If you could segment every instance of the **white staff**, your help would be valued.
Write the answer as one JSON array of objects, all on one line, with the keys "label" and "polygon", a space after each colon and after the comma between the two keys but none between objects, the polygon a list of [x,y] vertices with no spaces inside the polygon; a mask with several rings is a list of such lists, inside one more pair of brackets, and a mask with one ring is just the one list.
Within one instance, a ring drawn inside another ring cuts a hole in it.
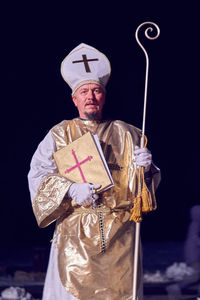
[{"label": "white staff", "polygon": [[[145,22],[141,24],[140,24],[137,29],[135,34],[136,40],[139,45],[142,49],[145,55],[146,59],[146,72],[145,79],[144,100],[143,115],[142,132],[142,136],[140,146],[141,148],[144,147],[144,142],[145,126],[146,114],[147,94],[148,81],[149,67],[149,60],[147,52],[143,46],[140,42],[138,38],[138,33],[140,29],[143,25],[152,25],[156,27],[157,32],[156,36],[152,37],[147,33],[154,31],[152,27],[148,27],[145,31],[145,35],[148,39],[153,40],[157,38],[160,34],[160,30],[157,24],[156,24],[152,22]],[[136,225],[135,240],[134,259],[133,280],[133,300],[137,300],[137,280],[138,260],[139,249],[140,233],[140,222],[137,222]]]}]

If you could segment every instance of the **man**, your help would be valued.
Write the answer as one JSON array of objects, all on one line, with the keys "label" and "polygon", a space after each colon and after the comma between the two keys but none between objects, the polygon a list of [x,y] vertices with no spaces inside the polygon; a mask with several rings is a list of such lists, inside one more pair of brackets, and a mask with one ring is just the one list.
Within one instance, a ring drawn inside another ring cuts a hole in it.
[{"label": "man", "polygon": [[[159,170],[153,165],[150,151],[145,148],[140,149],[141,131],[133,126],[120,121],[102,120],[102,111],[105,101],[105,87],[110,75],[110,64],[106,56],[94,48],[87,45],[81,44],[69,53],[62,63],[61,70],[62,76],[72,89],[72,99],[79,112],[79,117],[72,120],[66,120],[53,127],[38,147],[32,159],[30,171],[28,177],[34,213],[40,227],[45,227],[56,220],[55,236],[51,250],[50,257],[43,294],[43,300],[61,300],[83,299],[92,300],[96,299],[117,300],[124,300],[131,299],[132,291],[134,243],[135,235],[135,223],[129,220],[133,199],[137,193],[137,183],[136,176],[138,166],[143,166],[145,170],[145,177],[151,196],[151,200],[155,209],[155,190],[159,182]],[[59,174],[52,154],[83,135],[89,131],[93,134],[97,134],[106,160],[114,181],[114,187],[100,194],[96,192],[101,185],[89,183],[77,183],[71,182]],[[141,252],[140,250],[138,274],[138,300],[142,300],[142,271]],[[94,201],[98,204],[98,210],[92,206]]]}]

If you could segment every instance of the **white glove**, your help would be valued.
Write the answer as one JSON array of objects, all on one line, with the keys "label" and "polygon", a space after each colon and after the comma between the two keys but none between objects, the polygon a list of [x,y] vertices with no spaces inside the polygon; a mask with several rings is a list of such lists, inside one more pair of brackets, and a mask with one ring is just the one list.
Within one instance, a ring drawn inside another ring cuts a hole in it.
[{"label": "white glove", "polygon": [[135,157],[135,161],[137,166],[140,167],[140,166],[144,167],[145,172],[148,172],[150,169],[152,162],[152,156],[150,151],[146,148],[140,148],[137,146],[135,146],[135,152],[134,150]]},{"label": "white glove", "polygon": [[73,183],[70,187],[68,191],[68,196],[72,198],[78,205],[86,206],[92,204],[90,203],[94,203],[99,197],[96,193],[93,193],[93,190],[95,190],[101,187],[101,185],[100,184],[82,183]]}]

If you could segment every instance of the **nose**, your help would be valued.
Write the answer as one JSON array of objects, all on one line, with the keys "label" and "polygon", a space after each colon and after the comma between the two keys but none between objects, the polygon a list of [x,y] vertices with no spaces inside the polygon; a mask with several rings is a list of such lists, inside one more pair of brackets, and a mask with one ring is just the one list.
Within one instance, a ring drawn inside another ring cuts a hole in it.
[{"label": "nose", "polygon": [[89,88],[88,95],[88,99],[94,99],[94,94],[92,90],[90,89]]}]

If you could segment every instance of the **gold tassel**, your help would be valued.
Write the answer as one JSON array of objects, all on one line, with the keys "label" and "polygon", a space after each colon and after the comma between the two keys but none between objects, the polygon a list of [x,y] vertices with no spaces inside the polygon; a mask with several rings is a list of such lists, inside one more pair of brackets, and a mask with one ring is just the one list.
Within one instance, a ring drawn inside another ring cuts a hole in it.
[{"label": "gold tassel", "polygon": [[[151,200],[151,196],[149,191],[146,185],[144,177],[144,167],[140,167],[139,169],[138,176],[138,194],[133,200],[133,207],[130,211],[131,215],[129,220],[133,220],[135,222],[141,222],[142,220],[142,213],[146,213],[152,211],[153,209]],[[147,139],[145,135],[145,146],[143,147],[146,147],[147,143]]]},{"label": "gold tassel", "polygon": [[146,186],[144,188],[143,186],[142,195],[141,193],[142,201],[142,213],[146,213],[151,211],[153,210],[151,201],[151,197],[149,192]]},{"label": "gold tassel", "polygon": [[141,222],[142,220],[142,206],[141,189],[141,169],[140,167],[138,174],[138,194],[133,200],[133,207],[130,212],[131,213],[130,220],[133,220],[135,222]]},{"label": "gold tassel", "polygon": [[132,209],[130,210],[131,216],[130,215],[130,220],[133,220],[135,222],[141,222],[142,220],[142,200],[140,195],[137,195],[137,197],[133,199],[133,203],[134,205]]}]

